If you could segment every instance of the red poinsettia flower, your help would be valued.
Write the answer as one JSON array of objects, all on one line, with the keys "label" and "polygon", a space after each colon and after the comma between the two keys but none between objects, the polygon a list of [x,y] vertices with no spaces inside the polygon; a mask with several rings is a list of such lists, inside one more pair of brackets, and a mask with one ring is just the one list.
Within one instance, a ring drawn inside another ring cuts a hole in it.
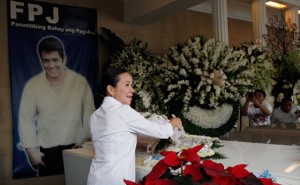
[{"label": "red poinsettia flower", "polygon": [[146,181],[150,180],[152,181],[157,179],[161,177],[166,171],[169,167],[174,167],[182,165],[182,160],[179,159],[176,152],[172,151],[165,151],[160,153],[165,156],[165,158],[161,160],[157,163],[146,177]]},{"label": "red poinsettia flower", "polygon": [[220,185],[236,185],[236,178],[225,171],[223,164],[214,162],[211,160],[205,160],[202,164],[203,167],[207,175],[211,176],[213,182]]},{"label": "red poinsettia flower", "polygon": [[202,165],[207,175],[209,175],[213,177],[217,177],[228,176],[228,175],[225,170],[223,164],[214,162],[215,161],[210,160],[206,160],[202,162]]},{"label": "red poinsettia flower", "polygon": [[229,167],[225,170],[227,171],[232,175],[237,178],[244,178],[246,177],[251,173],[249,172],[244,168],[248,166],[245,164],[239,164],[233,167]]},{"label": "red poinsettia flower", "polygon": [[191,162],[193,166],[198,167],[202,166],[201,165],[200,162],[201,158],[200,157],[197,153],[201,148],[203,148],[204,145],[202,144],[186,150],[184,150],[180,153],[180,157],[183,161],[187,162]]},{"label": "red poinsettia flower", "polygon": [[180,166],[184,161],[178,157],[177,153],[173,151],[165,151],[160,153],[162,154],[160,155],[164,155],[165,157],[166,158],[162,159],[166,165],[170,166],[168,167],[173,167]]},{"label": "red poinsettia flower", "polygon": [[127,185],[141,185],[141,181],[137,184],[137,183],[124,179],[123,180],[126,185]]},{"label": "red poinsettia flower", "polygon": [[163,175],[169,167],[163,160],[160,160],[153,168],[146,177],[146,181],[152,181],[157,179]]},{"label": "red poinsettia flower", "polygon": [[[177,153],[173,151],[164,151],[160,154],[165,156],[165,158],[158,162],[151,171],[146,177],[146,181],[150,180],[154,180],[160,178],[165,172],[168,168],[169,167],[180,167],[187,162],[191,162],[194,167],[199,167],[200,165],[200,158],[197,153],[204,145],[202,144],[186,150],[183,150],[178,157]],[[199,173],[194,170],[191,170],[193,168],[190,168],[190,170],[188,168],[188,172],[194,174],[195,176],[196,174],[195,179],[201,178],[200,177]],[[185,175],[189,173],[184,173]]]},{"label": "red poinsettia flower", "polygon": [[183,176],[184,175],[185,176],[189,174],[192,176],[192,180],[195,182],[196,182],[200,181],[203,177],[203,176],[202,172],[201,172],[199,167],[196,167],[192,165],[186,165],[184,172]]},{"label": "red poinsettia flower", "polygon": [[212,181],[217,184],[220,185],[241,185],[243,184],[238,182],[240,181],[236,181],[238,180],[232,176],[224,176],[220,177],[212,177]]},{"label": "red poinsettia flower", "polygon": [[185,177],[189,174],[194,182],[199,182],[204,178],[208,177],[207,182],[203,182],[202,185],[256,185],[280,185],[272,181],[273,180],[269,178],[257,178],[254,174],[249,172],[245,169],[247,165],[245,164],[239,164],[235,166],[224,169],[223,164],[215,162],[211,160],[206,160],[200,163],[201,158],[199,157],[197,153],[204,145],[199,145],[192,148],[182,151],[179,155],[175,152],[171,151],[165,151],[160,153],[166,157],[161,160],[156,164],[148,175],[147,175],[144,180],[142,184],[141,180],[138,184],[127,180],[123,181],[128,185],[176,185],[177,181],[173,179],[161,178],[167,171],[167,169],[171,167],[176,169],[185,165],[185,168],[183,172],[179,177]]}]

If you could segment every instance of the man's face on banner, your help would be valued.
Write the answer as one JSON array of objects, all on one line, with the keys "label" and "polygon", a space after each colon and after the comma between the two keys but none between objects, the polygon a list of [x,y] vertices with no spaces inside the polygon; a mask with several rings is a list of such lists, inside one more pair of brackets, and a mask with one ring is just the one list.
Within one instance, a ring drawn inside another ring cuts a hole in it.
[{"label": "man's face on banner", "polygon": [[64,62],[60,55],[58,51],[53,51],[47,52],[49,51],[43,51],[42,53],[41,51],[41,56],[42,64],[47,76],[47,78],[57,79],[61,79],[59,78],[62,77],[63,73],[65,67]]}]

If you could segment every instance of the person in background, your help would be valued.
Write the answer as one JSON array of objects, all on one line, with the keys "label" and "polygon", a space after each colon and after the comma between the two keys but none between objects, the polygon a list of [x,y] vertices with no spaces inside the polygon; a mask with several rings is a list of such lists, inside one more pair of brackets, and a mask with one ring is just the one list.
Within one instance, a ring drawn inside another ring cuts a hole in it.
[{"label": "person in background", "polygon": [[300,107],[296,105],[293,104],[293,100],[290,98],[282,98],[280,106],[274,109],[271,116],[271,122],[272,124],[277,123],[295,123],[300,121],[299,117],[300,115]]},{"label": "person in background", "polygon": [[87,181],[87,185],[118,185],[125,184],[124,179],[135,182],[135,153],[137,142],[137,135],[142,134],[158,138],[163,138],[165,139],[173,135],[174,131],[173,128],[182,128],[182,121],[178,118],[173,118],[163,123],[160,123],[148,120],[132,108],[130,106],[134,93],[132,76],[124,69],[120,68],[108,68],[105,72],[102,78],[103,80],[102,84],[106,92],[106,95],[100,107],[92,115],[90,121],[91,136],[95,152],[95,156],[92,161]]},{"label": "person in background", "polygon": [[250,127],[252,127],[264,125],[270,125],[270,117],[272,113],[272,106],[266,102],[264,101],[266,96],[266,92],[261,89],[257,89],[253,92],[255,93],[249,92],[246,95],[246,100],[242,108],[242,115],[244,116],[248,116],[250,125]]},{"label": "person in background", "polygon": [[80,147],[82,143],[90,138],[89,126],[88,124],[90,116],[95,109],[93,95],[87,80],[81,75],[69,69],[65,66],[66,62],[66,56],[62,42],[56,37],[50,36],[41,39],[38,45],[38,51],[43,71],[30,79],[26,84],[23,91],[20,104],[19,117],[19,131],[21,143],[21,147],[25,149],[29,161],[33,169],[38,170],[38,176],[44,176],[64,173],[62,150],[73,148]]}]

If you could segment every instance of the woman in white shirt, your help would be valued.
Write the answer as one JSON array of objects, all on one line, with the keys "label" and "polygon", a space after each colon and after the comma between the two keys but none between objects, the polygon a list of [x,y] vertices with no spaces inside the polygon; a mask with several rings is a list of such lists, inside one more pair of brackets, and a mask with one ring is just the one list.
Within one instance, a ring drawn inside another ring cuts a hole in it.
[{"label": "woman in white shirt", "polygon": [[173,118],[164,124],[161,124],[147,120],[130,106],[134,92],[132,85],[133,81],[131,76],[125,69],[119,68],[110,68],[104,73],[102,86],[103,84],[106,89],[106,95],[100,108],[95,111],[91,117],[90,121],[90,125],[93,144],[95,151],[95,156],[91,164],[87,185],[120,185],[125,184],[123,180],[135,181],[135,152],[137,141],[137,134],[142,134],[158,138],[167,138],[173,135],[173,128],[177,127],[182,129],[182,124],[180,118]]}]

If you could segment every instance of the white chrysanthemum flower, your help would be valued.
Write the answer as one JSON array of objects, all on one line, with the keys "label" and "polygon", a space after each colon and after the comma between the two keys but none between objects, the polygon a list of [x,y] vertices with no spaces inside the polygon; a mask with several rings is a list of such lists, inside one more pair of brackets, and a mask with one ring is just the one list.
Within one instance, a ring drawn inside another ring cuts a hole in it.
[{"label": "white chrysanthemum flower", "polygon": [[201,69],[198,68],[194,70],[196,75],[200,75],[199,76],[203,74]]},{"label": "white chrysanthemum flower", "polygon": [[288,89],[293,87],[293,84],[285,84],[281,87],[284,89]]},{"label": "white chrysanthemum flower", "polygon": [[181,69],[179,72],[179,74],[185,77],[187,77],[188,76],[186,70],[185,69]]},{"label": "white chrysanthemum flower", "polygon": [[204,158],[205,157],[213,156],[215,153],[209,146],[205,145],[202,149],[201,147],[201,151],[200,149],[197,153],[199,156]]},{"label": "white chrysanthemum flower", "polygon": [[207,85],[205,91],[206,93],[207,91],[207,93],[211,91],[211,86],[209,85]]},{"label": "white chrysanthemum flower", "polygon": [[248,55],[251,55],[252,53],[252,48],[250,47],[248,47]]},{"label": "white chrysanthemum flower", "polygon": [[279,93],[276,100],[277,100],[277,102],[281,103],[282,99],[284,98],[284,94],[283,93]]},{"label": "white chrysanthemum flower", "polygon": [[295,84],[293,91],[293,94],[298,94],[300,91],[300,80],[298,80]]},{"label": "white chrysanthemum flower", "polygon": [[195,65],[199,64],[199,59],[197,58],[192,58],[191,62]]},{"label": "white chrysanthemum flower", "polygon": [[149,108],[150,106],[150,104],[151,98],[149,93],[144,91],[140,91],[137,93],[142,99],[142,101],[145,108]]}]

